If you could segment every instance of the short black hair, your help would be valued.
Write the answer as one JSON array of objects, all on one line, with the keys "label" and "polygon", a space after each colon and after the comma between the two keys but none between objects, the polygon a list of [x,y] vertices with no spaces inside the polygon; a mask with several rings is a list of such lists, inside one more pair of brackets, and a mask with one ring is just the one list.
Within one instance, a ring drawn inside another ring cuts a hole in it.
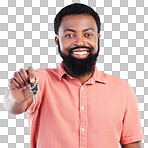
[{"label": "short black hair", "polygon": [[97,13],[90,7],[86,5],[79,3],[75,3],[70,5],[69,5],[60,10],[59,12],[56,16],[54,20],[54,30],[56,35],[58,35],[60,25],[63,17],[68,15],[72,15],[87,14],[92,16],[95,20],[97,25],[98,31],[98,33],[100,33],[100,29],[101,25],[100,18],[98,14],[99,13]]}]

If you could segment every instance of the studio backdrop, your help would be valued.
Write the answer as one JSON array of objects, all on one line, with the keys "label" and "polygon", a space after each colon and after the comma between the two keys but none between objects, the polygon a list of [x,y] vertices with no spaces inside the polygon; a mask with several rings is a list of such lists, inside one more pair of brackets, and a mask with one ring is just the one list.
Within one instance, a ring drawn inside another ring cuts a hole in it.
[{"label": "studio backdrop", "polygon": [[55,15],[59,12],[60,9],[69,4],[79,2],[89,5],[99,14],[101,21],[101,39],[99,56],[97,62],[97,66],[99,70],[117,77],[119,77],[127,81],[131,85],[134,90],[138,100],[140,118],[143,131],[146,139],[142,141],[143,148],[148,148],[148,0],[0,0],[0,148],[30,148],[30,133],[26,113],[18,115],[13,115],[7,112],[3,105],[3,98],[8,86],[8,81],[13,75],[13,73],[21,68],[27,68],[31,65],[34,69],[41,68],[54,68],[58,66],[62,60],[58,52],[54,39],[55,37],[53,24]]}]

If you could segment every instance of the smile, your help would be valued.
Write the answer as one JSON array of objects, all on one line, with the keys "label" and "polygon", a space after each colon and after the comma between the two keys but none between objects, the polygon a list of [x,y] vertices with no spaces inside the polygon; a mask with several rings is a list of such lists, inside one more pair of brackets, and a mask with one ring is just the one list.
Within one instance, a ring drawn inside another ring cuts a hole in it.
[{"label": "smile", "polygon": [[82,51],[78,52],[73,52],[73,54],[82,55],[87,53],[87,51]]},{"label": "smile", "polygon": [[87,57],[89,54],[89,50],[83,49],[76,49],[72,51],[72,56],[78,59],[82,59],[87,58]]}]

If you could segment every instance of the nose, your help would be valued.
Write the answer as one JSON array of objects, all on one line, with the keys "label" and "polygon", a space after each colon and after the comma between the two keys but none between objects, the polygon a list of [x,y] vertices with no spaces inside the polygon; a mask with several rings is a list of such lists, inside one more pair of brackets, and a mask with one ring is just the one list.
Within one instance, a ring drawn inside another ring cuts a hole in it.
[{"label": "nose", "polygon": [[76,39],[74,43],[75,46],[84,46],[85,44],[85,40],[83,35],[80,34],[76,36]]}]

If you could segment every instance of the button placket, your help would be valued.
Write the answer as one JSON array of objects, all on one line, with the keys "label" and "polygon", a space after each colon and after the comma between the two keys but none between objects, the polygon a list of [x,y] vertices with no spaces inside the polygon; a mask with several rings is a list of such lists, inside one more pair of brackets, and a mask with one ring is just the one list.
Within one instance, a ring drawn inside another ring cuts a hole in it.
[{"label": "button placket", "polygon": [[80,148],[86,148],[87,146],[87,94],[85,88],[87,86],[82,86],[80,89]]}]

